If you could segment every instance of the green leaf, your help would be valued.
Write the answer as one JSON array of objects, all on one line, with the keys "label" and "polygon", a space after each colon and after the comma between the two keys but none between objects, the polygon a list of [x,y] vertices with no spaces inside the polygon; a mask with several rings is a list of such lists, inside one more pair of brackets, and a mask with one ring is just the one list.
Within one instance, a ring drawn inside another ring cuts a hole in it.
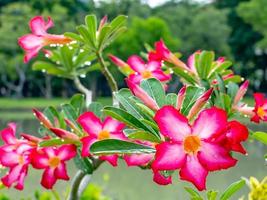
[{"label": "green leaf", "polygon": [[155,114],[152,110],[143,104],[141,103],[136,103],[136,104],[140,110],[141,110],[143,115],[144,115],[149,119],[153,119],[153,118]]},{"label": "green leaf", "polygon": [[38,71],[42,71],[47,73],[51,75],[55,75],[60,77],[71,78],[70,74],[66,71],[65,70],[65,69],[61,67],[48,62],[40,61],[35,62],[32,66],[32,69]]},{"label": "green leaf", "polygon": [[161,140],[157,137],[149,132],[145,131],[137,131],[139,130],[135,131],[131,133],[128,135],[127,136],[128,138],[136,140],[143,140],[153,142],[160,142]]},{"label": "green leaf", "polygon": [[99,63],[95,63],[87,67],[82,68],[77,70],[76,73],[80,75],[85,75],[90,72],[96,71],[100,71],[101,69],[101,68]]},{"label": "green leaf", "polygon": [[236,182],[235,182],[230,185],[223,193],[220,198],[220,200],[229,200],[230,197],[239,190],[245,185],[245,180],[241,180]]},{"label": "green leaf", "polygon": [[188,86],[186,90],[185,97],[182,105],[181,112],[182,114],[186,116],[189,112],[192,107],[198,98],[204,93],[205,89],[203,88],[196,87],[192,86]]},{"label": "green leaf", "polygon": [[109,36],[108,34],[111,28],[110,26],[106,25],[101,29],[101,31],[98,38],[98,49],[103,50],[103,49],[105,45],[106,40]]},{"label": "green leaf", "polygon": [[37,144],[41,147],[47,147],[60,145],[65,144],[73,144],[73,141],[61,140],[63,139],[57,138],[52,138],[54,139],[46,140],[42,141]]},{"label": "green leaf", "polygon": [[216,200],[218,193],[219,192],[211,190],[207,192],[207,196],[208,200]]},{"label": "green leaf", "polygon": [[89,106],[88,110],[92,112],[97,116],[100,118],[102,118],[103,110],[103,105],[101,103],[97,102],[92,102]]},{"label": "green leaf", "polygon": [[207,78],[209,73],[210,73],[212,66],[212,64],[214,60],[214,52],[210,51],[202,51],[199,56],[198,64],[196,68],[198,73],[200,77],[200,78],[205,79]]},{"label": "green leaf", "polygon": [[72,97],[70,103],[73,107],[76,112],[77,117],[78,116],[82,113],[85,103],[84,95],[82,94],[77,94],[73,96]]},{"label": "green leaf", "polygon": [[78,32],[79,32],[82,37],[82,38],[89,48],[93,50],[95,49],[95,45],[94,42],[93,42],[91,37],[86,27],[87,26],[81,25],[76,28]]},{"label": "green leaf", "polygon": [[90,38],[94,45],[96,44],[96,40],[97,24],[97,20],[95,15],[87,15],[85,18],[85,22],[88,30],[89,32]]},{"label": "green leaf", "polygon": [[254,132],[252,135],[253,138],[257,140],[266,145],[267,145],[267,133],[263,132],[259,132],[261,131],[257,132]]},{"label": "green leaf", "polygon": [[224,82],[221,76],[222,75],[216,74],[216,79],[218,83],[219,90],[223,93],[225,93],[225,87]]},{"label": "green leaf", "polygon": [[236,95],[239,88],[237,84],[232,82],[228,82],[230,83],[226,86],[228,86],[227,91],[227,93],[231,98],[232,103]]},{"label": "green leaf", "polygon": [[61,61],[63,66],[69,70],[67,71],[71,71],[74,68],[72,60],[73,55],[74,51],[70,49],[69,48],[69,47],[65,45],[66,46],[60,47],[60,61]]},{"label": "green leaf", "polygon": [[74,61],[74,64],[76,68],[79,67],[84,67],[85,62],[89,62],[88,61],[90,62],[96,59],[96,55],[92,53],[90,54],[86,51],[80,52],[80,48],[79,51],[77,54],[78,54]]},{"label": "green leaf", "polygon": [[83,42],[82,37],[81,39],[80,35],[70,32],[66,32],[65,34],[64,32],[64,36],[68,37],[75,40],[79,42]]},{"label": "green leaf", "polygon": [[76,120],[78,117],[78,116],[73,106],[69,104],[65,104],[61,106],[62,108],[62,110],[66,118],[70,120],[76,125],[77,125]]},{"label": "green leaf", "polygon": [[242,77],[238,75],[235,75],[225,80],[224,79],[224,83],[227,85],[229,82],[240,83],[242,81]]},{"label": "green leaf", "polygon": [[161,106],[165,105],[165,91],[163,87],[163,86],[160,81],[154,78],[152,78],[148,79],[142,80],[140,85],[142,89],[144,89],[147,93],[148,95],[152,97],[152,99],[154,99],[159,106],[159,107],[163,107]]},{"label": "green leaf", "polygon": [[195,85],[197,82],[194,77],[187,72],[186,72],[182,69],[177,67],[173,67],[172,69],[175,74],[179,76],[183,79],[188,83],[189,83],[193,85]]},{"label": "green leaf", "polygon": [[115,98],[116,98],[123,107],[126,110],[135,117],[138,118],[143,118],[143,117],[140,113],[140,112],[133,101],[129,98],[132,97],[134,97],[133,96],[129,89],[124,88],[120,90],[119,91],[114,93]]},{"label": "green leaf", "polygon": [[118,16],[114,19],[112,20],[110,24],[111,28],[111,32],[112,30],[113,32],[124,26],[125,26],[126,22],[128,17],[124,15],[120,15]]},{"label": "green leaf", "polygon": [[149,131],[149,129],[138,119],[132,115],[123,110],[122,109],[109,106],[108,106],[104,108],[104,113],[120,121],[125,123],[126,124],[131,127],[134,127],[138,129],[142,129],[146,131]]},{"label": "green leaf", "polygon": [[111,154],[132,154],[155,153],[155,149],[147,146],[134,143],[126,141],[113,139],[108,139],[104,140],[98,141],[94,143],[91,145],[90,150],[91,153],[96,155]]},{"label": "green leaf", "polygon": [[191,196],[192,197],[196,198],[200,200],[203,200],[199,193],[195,190],[191,188],[187,187],[185,187],[185,189]]},{"label": "green leaf", "polygon": [[55,119],[57,119],[59,123],[60,128],[64,128],[63,129],[66,127],[63,116],[59,113],[58,112],[55,107],[51,106],[50,106],[46,108],[43,113],[44,113],[44,114],[49,120],[51,122],[54,124],[55,124]]},{"label": "green leaf", "polygon": [[232,62],[230,61],[224,61],[222,64],[217,66],[215,70],[215,72],[219,73],[222,72],[227,69],[232,65]]},{"label": "green leaf", "polygon": [[177,101],[177,95],[174,93],[169,93],[168,95],[167,93],[166,100],[166,105],[171,105],[175,107],[176,107]]},{"label": "green leaf", "polygon": [[91,159],[88,158],[90,157],[83,157],[81,156],[81,152],[79,148],[77,151],[77,154],[75,158],[74,157],[74,162],[77,168],[88,174],[92,174],[94,170],[93,164]]}]

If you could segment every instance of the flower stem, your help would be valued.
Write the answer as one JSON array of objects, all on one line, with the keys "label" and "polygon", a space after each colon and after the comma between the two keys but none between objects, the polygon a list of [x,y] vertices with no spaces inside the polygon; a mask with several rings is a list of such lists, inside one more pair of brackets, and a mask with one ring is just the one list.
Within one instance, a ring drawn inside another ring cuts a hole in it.
[{"label": "flower stem", "polygon": [[73,80],[74,80],[75,85],[78,90],[84,94],[85,94],[86,98],[86,107],[90,106],[89,105],[92,101],[92,91],[88,90],[80,81],[80,80],[76,75]]},{"label": "flower stem", "polygon": [[80,199],[80,196],[79,189],[81,186],[82,181],[87,174],[81,170],[79,170],[74,177],[72,184],[70,193],[67,200],[75,200]]}]

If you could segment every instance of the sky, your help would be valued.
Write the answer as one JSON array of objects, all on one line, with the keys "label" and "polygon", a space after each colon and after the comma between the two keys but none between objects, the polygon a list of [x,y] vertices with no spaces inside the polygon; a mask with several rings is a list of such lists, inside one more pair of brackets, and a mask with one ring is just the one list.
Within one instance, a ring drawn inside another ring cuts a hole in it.
[{"label": "sky", "polygon": [[[169,0],[143,0],[146,2],[152,7],[154,7],[158,5],[162,4],[167,1]],[[207,2],[207,3],[211,1],[212,0],[195,0],[193,1],[200,2]]]}]

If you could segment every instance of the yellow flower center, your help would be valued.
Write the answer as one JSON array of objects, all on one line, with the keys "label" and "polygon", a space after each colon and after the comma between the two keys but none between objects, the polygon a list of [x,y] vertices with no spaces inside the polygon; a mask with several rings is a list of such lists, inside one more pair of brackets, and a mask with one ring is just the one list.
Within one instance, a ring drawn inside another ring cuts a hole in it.
[{"label": "yellow flower center", "polygon": [[56,156],[51,158],[50,158],[48,162],[50,167],[54,168],[58,166],[60,163],[60,158]]},{"label": "yellow flower center", "polygon": [[152,77],[152,73],[150,71],[146,70],[141,73],[141,74],[144,79],[147,79]]},{"label": "yellow flower center", "polygon": [[98,140],[110,139],[108,138],[110,138],[110,134],[109,131],[103,130],[98,134]]},{"label": "yellow flower center", "polygon": [[201,141],[199,137],[194,135],[189,135],[191,136],[187,136],[184,140],[183,144],[184,148],[185,151],[190,154],[190,153],[194,153],[193,154],[197,152],[199,149],[201,145]]},{"label": "yellow flower center", "polygon": [[259,107],[257,110],[257,115],[261,118],[263,118],[264,117],[266,113],[263,107]]},{"label": "yellow flower center", "polygon": [[19,156],[18,161],[18,162],[20,165],[24,164],[24,160],[23,156]]}]

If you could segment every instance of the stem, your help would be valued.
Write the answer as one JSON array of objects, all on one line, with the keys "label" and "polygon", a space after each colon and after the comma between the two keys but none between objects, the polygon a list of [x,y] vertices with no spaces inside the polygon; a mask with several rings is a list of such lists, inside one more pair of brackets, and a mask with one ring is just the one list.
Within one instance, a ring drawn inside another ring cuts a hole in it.
[{"label": "stem", "polygon": [[71,185],[71,190],[67,200],[76,200],[80,199],[80,196],[79,189],[81,185],[82,181],[87,175],[87,174],[80,170],[76,173],[76,174],[73,180],[72,187]]},{"label": "stem", "polygon": [[104,76],[105,76],[112,91],[113,92],[114,92],[118,91],[118,87],[116,82],[113,76],[110,72],[107,66],[106,65],[104,60],[102,56],[102,53],[98,52],[96,52],[96,55],[100,64],[101,68],[101,70]]},{"label": "stem", "polygon": [[85,94],[86,98],[86,106],[87,108],[92,101],[92,92],[85,87],[80,81],[80,80],[76,75],[74,78],[74,82],[77,89],[84,94]]}]

